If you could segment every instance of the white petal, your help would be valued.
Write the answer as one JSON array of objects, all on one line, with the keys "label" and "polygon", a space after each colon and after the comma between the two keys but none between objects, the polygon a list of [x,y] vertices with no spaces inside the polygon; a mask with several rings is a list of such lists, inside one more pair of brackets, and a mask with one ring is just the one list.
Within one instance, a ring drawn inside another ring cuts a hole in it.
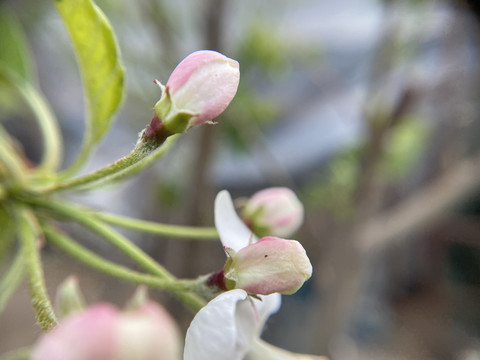
[{"label": "white petal", "polygon": [[235,210],[230,194],[226,190],[222,190],[217,195],[215,201],[215,225],[222,243],[224,247],[227,247],[237,251],[247,246],[251,242],[256,242],[258,239],[252,232],[243,222],[238,216]]},{"label": "white petal", "polygon": [[281,305],[281,294],[276,293],[269,295],[265,296],[261,295],[259,296],[262,301],[254,299],[253,302],[258,314],[259,321],[257,327],[257,331],[256,335],[259,337],[265,323],[270,316],[275,313],[280,309]]},{"label": "white petal", "polygon": [[184,360],[241,360],[250,348],[253,337],[256,331],[258,318],[254,307],[246,292],[242,290],[232,290],[218,296],[199,311],[191,323],[186,335],[184,354]]}]

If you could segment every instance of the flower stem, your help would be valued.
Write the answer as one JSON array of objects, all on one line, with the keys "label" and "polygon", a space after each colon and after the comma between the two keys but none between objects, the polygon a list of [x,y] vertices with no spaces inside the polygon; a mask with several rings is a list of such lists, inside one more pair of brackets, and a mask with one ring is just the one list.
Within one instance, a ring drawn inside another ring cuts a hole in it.
[{"label": "flower stem", "polygon": [[46,193],[62,191],[70,189],[85,188],[92,185],[98,185],[109,181],[118,180],[134,174],[149,165],[154,161],[167,152],[176,140],[176,136],[169,139],[156,139],[145,140],[141,138],[134,149],[130,153],[111,164],[88,174],[68,180],[63,181],[41,190]]},{"label": "flower stem", "polygon": [[18,287],[22,280],[24,275],[24,268],[25,264],[22,251],[18,251],[17,255],[10,266],[8,270],[2,277],[0,280],[0,313],[3,311],[10,298]]},{"label": "flower stem", "polygon": [[[24,166],[24,162],[22,158],[18,155],[12,143],[12,139],[8,133],[0,125],[0,179],[5,176],[7,180],[13,180],[20,183],[25,181],[26,175],[26,170]],[[6,173],[2,172],[3,169]]]},{"label": "flower stem", "polygon": [[213,240],[218,239],[218,233],[214,227],[191,227],[165,224],[131,218],[115,214],[100,212],[95,212],[96,217],[110,224],[143,232],[174,237],[183,238],[205,240]]},{"label": "flower stem", "polygon": [[95,218],[94,214],[76,206],[52,200],[47,201],[40,199],[35,199],[31,198],[31,203],[49,210],[55,215],[61,219],[68,219],[77,222],[100,236],[111,244],[116,247],[140,266],[151,274],[156,275],[164,279],[170,280],[174,278],[169,272],[138,247],[122,235],[115,231],[107,225]]},{"label": "flower stem", "polygon": [[45,331],[51,330],[57,323],[56,317],[47,293],[45,285],[39,250],[37,244],[39,233],[36,218],[28,209],[24,208],[18,211],[18,221],[19,231],[22,247],[22,251],[25,263],[27,277],[29,281],[32,305],[36,316],[37,321],[41,328]]},{"label": "flower stem", "polygon": [[52,192],[76,188],[99,180],[131,166],[149,155],[158,145],[151,142],[140,142],[129,154],[121,158],[115,162],[91,173],[75,178],[58,183],[44,190],[44,192]]},{"label": "flower stem", "polygon": [[[76,222],[82,225],[101,236],[110,243],[119,249],[149,273],[157,276],[161,279],[175,281],[175,277],[143,251],[120,234],[119,234],[103,223],[95,218],[93,214],[75,206],[50,200],[45,200],[31,196],[23,197],[17,194],[18,199],[30,204],[50,211],[59,219],[68,219]],[[197,311],[206,304],[197,295],[187,292],[176,292],[175,295],[192,309]]]},{"label": "flower stem", "polygon": [[[169,291],[178,296],[182,292],[194,291],[197,287],[197,280],[166,280],[153,276],[134,271],[106,260],[85,248],[66,235],[61,233],[51,226],[44,224],[43,228],[50,242],[57,246],[70,255],[90,267],[114,277],[137,284],[144,284],[151,287]],[[206,304],[201,298],[192,295],[188,297],[188,301],[186,303],[192,310],[197,311]]]},{"label": "flower stem", "polygon": [[136,174],[145,168],[151,165],[159,158],[169,151],[176,141],[179,135],[173,135],[168,138],[165,141],[161,146],[159,146],[146,156],[130,166],[120,170],[116,172],[106,176],[98,180],[78,187],[83,190],[94,186],[98,186],[115,181],[119,181]]},{"label": "flower stem", "polygon": [[61,160],[61,155],[63,151],[63,146],[60,134],[57,120],[54,114],[43,95],[30,84],[23,82],[12,82],[26,101],[37,118],[43,140],[44,152],[39,168],[39,169],[52,172],[59,168]]}]

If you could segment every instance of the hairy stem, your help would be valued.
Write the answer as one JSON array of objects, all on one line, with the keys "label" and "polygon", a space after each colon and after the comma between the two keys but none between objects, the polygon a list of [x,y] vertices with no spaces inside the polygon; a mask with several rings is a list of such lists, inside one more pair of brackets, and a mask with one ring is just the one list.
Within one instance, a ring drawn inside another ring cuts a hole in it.
[{"label": "hairy stem", "polygon": [[24,208],[18,212],[18,223],[23,255],[26,269],[26,273],[29,281],[32,305],[34,310],[37,321],[41,328],[45,331],[51,330],[57,323],[56,317],[54,312],[46,290],[42,265],[37,241],[39,236],[36,218],[28,209]]},{"label": "hairy stem", "polygon": [[[91,173],[75,178],[57,183],[41,191],[46,193],[55,192],[71,189],[81,188],[91,184],[114,180],[120,177],[124,177],[136,173],[143,168],[165,153],[167,149],[172,145],[170,141],[165,148],[161,147],[165,140],[152,139],[147,141],[141,139],[132,152],[113,163]],[[151,156],[155,156],[150,161],[146,160]]]},{"label": "hairy stem", "polygon": [[93,232],[97,234],[121,251],[145,270],[164,279],[170,280],[174,277],[165,269],[142,250],[131,242],[125,237],[114,230],[96,218],[95,215],[79,207],[69,204],[51,200],[47,201],[39,199],[31,199],[33,204],[49,210],[60,219],[68,219],[77,222]]},{"label": "hairy stem", "polygon": [[[167,280],[156,277],[131,270],[126,267],[119,265],[102,258],[91,251],[83,247],[74,241],[68,236],[59,232],[59,231],[48,225],[44,225],[43,227],[49,241],[76,259],[82,262],[86,265],[94,269],[114,277],[137,284],[144,284],[156,288],[168,291],[178,296],[182,293],[190,291],[194,291],[197,287],[197,280]],[[192,295],[186,298],[185,304],[194,311],[197,311],[206,304],[201,298]]]},{"label": "hairy stem", "polygon": [[218,239],[218,235],[217,230],[213,227],[191,227],[165,224],[142,220],[136,219],[114,214],[101,212],[96,212],[95,215],[100,219],[110,224],[143,232],[174,237],[183,238],[205,240],[213,240]]}]

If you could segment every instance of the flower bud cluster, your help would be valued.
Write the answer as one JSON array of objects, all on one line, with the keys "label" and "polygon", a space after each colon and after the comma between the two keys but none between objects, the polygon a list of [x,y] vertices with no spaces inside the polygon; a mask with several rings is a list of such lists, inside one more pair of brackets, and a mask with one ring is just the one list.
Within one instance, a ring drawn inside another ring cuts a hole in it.
[{"label": "flower bud cluster", "polygon": [[[218,273],[213,275],[219,289],[241,289],[253,294],[267,295],[272,293],[291,294],[295,293],[312,274],[312,266],[304,249],[298,241],[271,236],[266,236],[259,239],[251,232],[237,215],[229,193],[223,190],[217,196],[215,204],[215,222],[223,245],[228,257],[222,272],[224,283],[218,283]],[[279,233],[291,235],[291,232],[297,230],[303,218],[303,207],[293,192],[287,189],[279,188],[273,188],[257,194],[244,207],[254,215],[249,219],[267,224],[263,228],[275,232],[274,224],[280,224]],[[287,207],[286,211],[275,208],[283,205]],[[284,221],[275,221],[282,217]]]}]

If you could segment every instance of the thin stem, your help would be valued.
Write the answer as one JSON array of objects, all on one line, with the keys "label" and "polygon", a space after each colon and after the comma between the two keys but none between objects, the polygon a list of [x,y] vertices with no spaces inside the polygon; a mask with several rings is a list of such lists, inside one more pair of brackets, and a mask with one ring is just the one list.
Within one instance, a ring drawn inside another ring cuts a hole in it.
[{"label": "thin stem", "polygon": [[43,190],[46,193],[81,187],[100,180],[106,177],[121,171],[137,163],[152,153],[159,145],[159,144],[152,140],[147,142],[143,141],[139,142],[132,152],[113,163],[91,173],[55,184]]},{"label": "thin stem", "polygon": [[95,212],[96,217],[110,224],[143,232],[181,238],[205,240],[214,240],[218,239],[218,235],[217,230],[213,227],[191,227],[165,224],[154,222],[136,219],[114,214],[101,212]]},{"label": "thin stem", "polygon": [[10,298],[18,287],[21,282],[23,278],[24,272],[24,268],[25,264],[22,251],[20,250],[17,254],[15,258],[7,271],[0,280],[0,313],[3,311]]},{"label": "thin stem", "polygon": [[[176,278],[171,274],[162,266],[153,260],[149,255],[132,243],[126,238],[95,218],[94,215],[78,207],[67,204],[56,202],[52,200],[47,201],[31,196],[23,197],[17,194],[18,200],[49,210],[60,219],[69,219],[82,225],[99,235],[116,247],[151,274],[158,276],[163,279],[172,281]],[[190,308],[198,310],[204,304],[199,297],[191,293],[182,292],[175,294],[181,301],[190,306]]]},{"label": "thin stem", "polygon": [[54,312],[46,290],[43,271],[41,261],[39,250],[37,244],[39,234],[38,229],[35,225],[37,224],[36,219],[32,213],[24,207],[18,213],[18,221],[19,231],[22,247],[22,251],[25,263],[27,277],[29,281],[32,305],[36,316],[37,321],[41,328],[45,331],[51,330],[57,323],[56,317]]},{"label": "thin stem", "polygon": [[[5,131],[3,127],[0,127],[0,164],[8,173],[8,177],[13,179],[19,182],[24,182],[26,175],[26,170],[23,165],[24,161],[18,155],[15,149],[12,144],[12,139],[9,134]],[[2,177],[1,173],[0,177]]]},{"label": "thin stem", "polygon": [[[57,246],[76,259],[82,262],[86,265],[99,271],[114,277],[137,284],[144,284],[151,287],[169,291],[175,294],[187,291],[194,291],[197,287],[197,280],[169,280],[161,279],[157,277],[140,273],[106,260],[80,245],[68,236],[59,232],[59,231],[48,225],[44,225],[43,228],[50,242]],[[197,311],[206,304],[199,298],[192,298],[193,300],[187,304],[192,310]]]},{"label": "thin stem", "polygon": [[96,186],[100,185],[114,181],[119,181],[136,174],[145,168],[151,165],[158,159],[170,150],[180,135],[178,133],[167,138],[162,145],[158,147],[147,156],[130,166],[117,172],[107,176],[92,184]]},{"label": "thin stem", "polygon": [[39,199],[35,200],[31,199],[33,203],[51,211],[59,217],[64,219],[66,218],[74,221],[84,226],[99,235],[121,251],[149,273],[156,275],[164,279],[172,280],[173,276],[164,268],[154,260],[146,253],[123,236],[102,222],[95,218],[94,214],[88,212],[81,208],[72,205],[51,200],[47,201]]},{"label": "thin stem", "polygon": [[62,160],[61,155],[63,152],[63,146],[58,124],[57,120],[47,101],[39,91],[34,88],[31,84],[22,82],[14,82],[18,90],[32,110],[38,121],[38,122],[43,140],[44,152],[39,168],[48,172],[53,172],[58,169]]}]

